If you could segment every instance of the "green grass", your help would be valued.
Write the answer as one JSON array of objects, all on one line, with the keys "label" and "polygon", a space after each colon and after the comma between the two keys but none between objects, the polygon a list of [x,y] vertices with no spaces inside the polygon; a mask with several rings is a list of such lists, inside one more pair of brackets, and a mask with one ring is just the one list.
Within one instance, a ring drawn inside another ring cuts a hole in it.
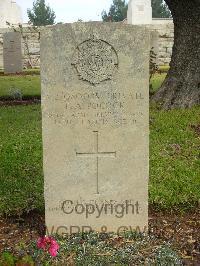
[{"label": "green grass", "polygon": [[14,76],[0,76],[0,98],[3,98],[12,99],[12,95],[17,91],[21,91],[23,98],[32,97],[32,98],[36,97],[40,97],[41,93],[40,80],[40,76],[38,75],[25,75],[23,76],[18,75]]},{"label": "green grass", "polygon": [[160,66],[159,69],[159,71],[163,73],[167,73],[170,67],[168,66],[170,65],[163,65],[165,66]]},{"label": "green grass", "polygon": [[[16,92],[14,91],[20,91],[22,94],[23,98],[29,98],[40,97],[41,94],[40,77],[39,75],[25,75],[23,76],[17,75],[15,76],[0,76],[0,100],[1,98],[8,99],[12,99],[12,95]],[[162,73],[164,74],[158,74],[154,75],[151,82],[153,87],[153,91],[155,92],[161,85],[166,75],[166,73]]]},{"label": "green grass", "polygon": [[152,88],[153,88],[152,92],[156,92],[161,86],[167,74],[165,73],[161,73],[163,74],[157,74],[153,75],[152,79],[151,80]]},{"label": "green grass", "polygon": [[190,126],[200,124],[200,107],[184,110],[160,111],[153,109],[151,110],[150,115],[152,123],[151,127],[150,142],[150,202],[157,205],[160,208],[167,209],[180,207],[184,209],[195,207],[200,198],[200,138]]},{"label": "green grass", "polygon": [[[191,209],[196,206],[200,198],[200,138],[189,125],[200,125],[200,107],[183,110],[160,111],[153,107],[150,110],[151,125],[150,130],[150,167],[149,202],[158,208],[168,210],[172,209],[177,210]],[[41,114],[40,105],[31,105],[29,106],[0,107],[0,208],[0,213],[17,214],[34,209],[42,211],[44,207],[43,190],[42,154],[41,121]],[[39,85],[38,87],[28,79],[39,77],[31,77],[27,77],[19,78],[19,83],[25,84],[30,84],[30,90],[39,90]],[[153,78],[153,86],[155,91],[159,87],[163,80],[164,74]],[[15,81],[19,77],[14,77]],[[7,78],[12,79],[12,77],[5,77]]]},{"label": "green grass", "polygon": [[19,214],[25,210],[28,211],[35,208],[41,210],[43,207],[43,185],[42,162],[42,151],[41,128],[41,114],[39,105],[29,105],[31,106],[5,107],[1,107],[0,110],[0,186],[0,213]]}]

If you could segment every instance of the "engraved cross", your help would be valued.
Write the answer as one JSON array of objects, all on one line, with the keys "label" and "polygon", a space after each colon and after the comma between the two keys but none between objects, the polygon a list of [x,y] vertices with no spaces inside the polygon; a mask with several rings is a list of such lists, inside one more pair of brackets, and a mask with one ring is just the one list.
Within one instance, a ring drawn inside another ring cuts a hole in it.
[{"label": "engraved cross", "polygon": [[116,151],[114,152],[100,152],[99,149],[99,132],[97,131],[93,131],[95,138],[95,152],[76,152],[76,156],[79,157],[83,157],[96,158],[96,190],[98,195],[99,193],[99,158],[104,158],[104,157],[108,158],[108,157],[112,158],[116,158]]}]

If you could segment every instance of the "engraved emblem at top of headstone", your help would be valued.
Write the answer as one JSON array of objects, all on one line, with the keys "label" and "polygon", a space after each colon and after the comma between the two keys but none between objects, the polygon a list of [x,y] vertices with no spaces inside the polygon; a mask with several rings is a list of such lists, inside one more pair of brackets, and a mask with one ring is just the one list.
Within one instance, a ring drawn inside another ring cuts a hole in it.
[{"label": "engraved emblem at top of headstone", "polygon": [[77,46],[72,64],[74,65],[81,79],[89,82],[94,85],[98,84],[103,81],[112,79],[113,75],[118,67],[118,57],[116,52],[112,45],[107,42],[103,40],[99,39],[93,35],[91,38],[83,42]]}]

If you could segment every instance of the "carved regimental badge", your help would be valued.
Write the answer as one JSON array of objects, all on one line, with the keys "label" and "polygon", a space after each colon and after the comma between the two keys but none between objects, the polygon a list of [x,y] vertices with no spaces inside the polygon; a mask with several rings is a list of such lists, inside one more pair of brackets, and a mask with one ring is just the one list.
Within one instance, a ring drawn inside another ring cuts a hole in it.
[{"label": "carved regimental badge", "polygon": [[114,48],[110,44],[105,41],[92,37],[91,39],[87,40],[77,46],[75,53],[72,65],[74,65],[81,79],[89,82],[94,85],[106,80],[110,80],[118,67],[118,57],[116,52]]}]

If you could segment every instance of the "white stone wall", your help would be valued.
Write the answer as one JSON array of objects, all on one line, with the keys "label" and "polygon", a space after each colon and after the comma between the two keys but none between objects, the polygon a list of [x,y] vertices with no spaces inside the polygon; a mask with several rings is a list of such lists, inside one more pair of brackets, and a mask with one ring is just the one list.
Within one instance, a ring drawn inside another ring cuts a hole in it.
[{"label": "white stone wall", "polygon": [[[152,24],[147,27],[149,27],[153,30],[159,31],[158,32],[159,36],[158,41],[158,59],[157,59],[159,66],[168,65],[171,59],[172,50],[174,37],[174,30],[173,21],[170,19],[154,19]],[[30,49],[31,62],[35,67],[39,67],[40,65],[40,48],[39,33],[28,27],[23,30],[28,41],[29,51]],[[2,36],[4,32],[11,31],[11,29],[0,29],[0,67],[2,70],[3,66],[3,45],[2,47],[3,41]],[[29,63],[29,59],[27,54],[27,50],[23,40],[22,44],[23,50],[23,63],[24,67],[27,67]]]},{"label": "white stone wall", "polygon": [[173,20],[171,19],[153,19],[153,22],[151,26],[150,26],[152,30],[154,30],[158,31],[159,36],[158,41],[159,52],[158,53],[158,64],[161,66],[165,65],[169,65],[170,61],[171,61],[172,49],[174,41],[174,27]]}]

